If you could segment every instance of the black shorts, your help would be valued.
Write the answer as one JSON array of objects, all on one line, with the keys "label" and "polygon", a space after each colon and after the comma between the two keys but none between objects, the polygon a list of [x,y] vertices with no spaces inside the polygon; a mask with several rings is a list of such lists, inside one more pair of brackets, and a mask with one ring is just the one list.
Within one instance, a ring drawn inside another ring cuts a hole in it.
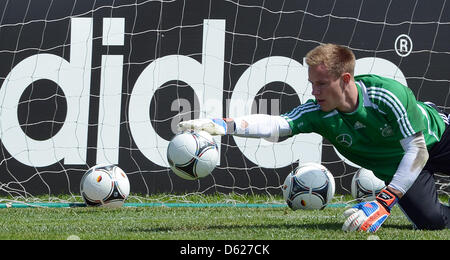
[{"label": "black shorts", "polygon": [[429,102],[425,102],[425,104],[435,109],[439,114],[442,118],[445,124],[446,124],[446,128],[442,136],[440,141],[433,146],[429,151],[429,158],[424,168],[434,173],[437,172],[443,173],[450,176],[450,163],[448,163],[450,160],[450,133],[449,120],[450,116],[446,113],[440,109],[433,103]]},{"label": "black shorts", "polygon": [[441,203],[438,198],[438,194],[436,188],[435,181],[433,173],[427,170],[423,170],[414,183],[404,196],[399,200],[399,204],[402,210],[408,218],[413,224],[416,229],[427,230],[434,230],[450,228],[450,207]]},{"label": "black shorts", "polygon": [[414,183],[404,196],[399,201],[399,205],[405,214],[417,229],[432,230],[450,228],[450,207],[439,202],[434,173],[441,173],[446,175],[450,175],[450,128],[448,125],[439,143],[435,144],[429,151],[429,158],[426,165]]},{"label": "black shorts", "polygon": [[427,163],[424,168],[425,169],[430,171],[434,173],[438,172],[446,175],[450,175],[450,128],[448,125],[441,138],[440,142],[436,143],[429,151],[429,158]]}]

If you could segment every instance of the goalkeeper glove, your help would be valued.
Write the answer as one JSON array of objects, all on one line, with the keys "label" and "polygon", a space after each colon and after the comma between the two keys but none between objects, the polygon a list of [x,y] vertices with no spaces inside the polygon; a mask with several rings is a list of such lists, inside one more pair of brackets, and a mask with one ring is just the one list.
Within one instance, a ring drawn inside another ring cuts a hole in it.
[{"label": "goalkeeper glove", "polygon": [[374,233],[378,230],[390,214],[390,212],[394,205],[398,202],[398,198],[394,194],[390,192],[386,189],[385,189],[380,192],[375,201],[368,202],[364,202],[360,203],[344,212],[344,216],[348,218],[343,225],[342,230],[347,231],[366,231]]},{"label": "goalkeeper glove", "polygon": [[227,119],[222,119],[216,118],[218,119],[197,119],[180,122],[178,125],[178,129],[180,132],[185,131],[191,130],[196,131],[203,131],[207,132],[212,135],[223,135],[234,132],[234,121]]}]

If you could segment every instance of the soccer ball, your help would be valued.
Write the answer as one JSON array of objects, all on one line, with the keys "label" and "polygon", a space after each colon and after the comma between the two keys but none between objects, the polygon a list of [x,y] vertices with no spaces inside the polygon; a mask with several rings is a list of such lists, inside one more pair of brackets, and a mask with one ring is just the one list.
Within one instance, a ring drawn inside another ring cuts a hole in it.
[{"label": "soccer ball", "polygon": [[385,183],[374,175],[372,171],[364,168],[360,168],[354,175],[352,179],[351,186],[351,191],[353,198],[359,201],[370,201],[375,199],[378,193],[385,188]]},{"label": "soccer ball", "polygon": [[80,186],[80,192],[87,206],[101,206],[114,208],[121,207],[129,195],[130,191],[130,184],[127,176],[122,169],[114,165],[96,165],[87,171],[82,178]]},{"label": "soccer ball", "polygon": [[167,159],[172,170],[175,174],[184,179],[193,180],[205,177],[211,173],[217,164],[219,156],[217,144],[216,144],[211,135],[203,131],[199,132],[195,132],[187,131],[189,132],[184,132],[177,135],[169,142],[167,153]]},{"label": "soccer ball", "polygon": [[324,209],[334,196],[335,190],[335,183],[334,178],[328,169],[322,165],[317,163],[306,163],[300,165],[291,173],[287,176],[282,187],[283,196],[289,207],[293,210],[302,209],[311,210]]}]

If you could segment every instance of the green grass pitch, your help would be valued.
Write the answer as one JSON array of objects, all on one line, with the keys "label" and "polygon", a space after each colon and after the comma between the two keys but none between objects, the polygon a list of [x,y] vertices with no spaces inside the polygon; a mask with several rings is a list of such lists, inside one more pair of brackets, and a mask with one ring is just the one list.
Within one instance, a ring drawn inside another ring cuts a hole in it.
[{"label": "green grass pitch", "polygon": [[[0,239],[41,240],[64,240],[74,238],[84,240],[186,240],[326,240],[365,240],[369,239],[394,240],[450,240],[450,230],[430,231],[421,231],[413,230],[410,224],[398,207],[394,208],[391,216],[374,236],[363,232],[347,233],[340,230],[345,219],[342,214],[345,208],[340,206],[327,208],[320,211],[293,211],[281,204],[274,207],[239,207],[233,206],[191,207],[198,202],[192,200],[188,206],[180,207],[155,206],[149,207],[125,207],[118,209],[92,208],[83,207],[67,208],[0,208]],[[214,199],[206,202],[212,203]]]}]

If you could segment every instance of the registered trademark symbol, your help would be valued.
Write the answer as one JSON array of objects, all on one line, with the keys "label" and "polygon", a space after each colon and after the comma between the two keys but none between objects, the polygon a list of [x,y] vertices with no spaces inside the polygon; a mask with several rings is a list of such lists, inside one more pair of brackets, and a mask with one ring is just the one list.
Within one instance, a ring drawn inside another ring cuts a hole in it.
[{"label": "registered trademark symbol", "polygon": [[395,41],[395,50],[398,55],[402,57],[405,57],[409,55],[412,51],[413,47],[413,43],[411,39],[408,35],[404,34],[400,34]]}]

